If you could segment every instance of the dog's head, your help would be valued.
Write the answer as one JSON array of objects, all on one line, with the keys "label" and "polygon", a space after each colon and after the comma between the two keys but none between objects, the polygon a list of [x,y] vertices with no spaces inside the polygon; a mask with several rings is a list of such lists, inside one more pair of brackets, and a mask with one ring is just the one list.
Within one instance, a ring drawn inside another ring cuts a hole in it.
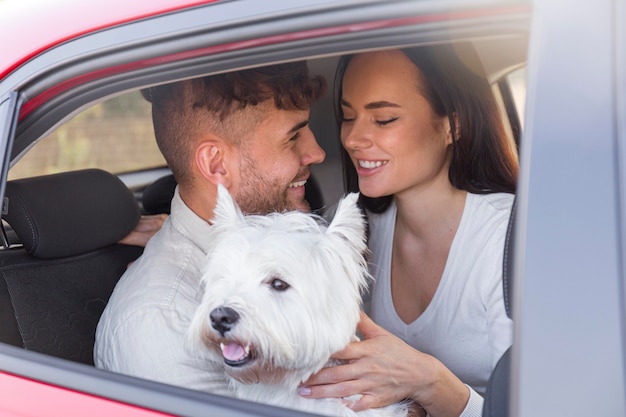
[{"label": "dog's head", "polygon": [[361,296],[369,278],[365,256],[365,221],[356,203],[357,194],[349,194],[339,204],[332,222],[327,225],[320,217],[300,212],[273,213],[267,216],[243,215],[224,187],[220,186],[212,231],[213,237],[203,277],[204,295],[190,328],[190,341],[200,348],[208,349],[212,358],[224,362],[227,374],[241,382],[268,382],[289,375],[305,378],[322,367],[331,354],[345,347],[354,335],[359,316]]}]

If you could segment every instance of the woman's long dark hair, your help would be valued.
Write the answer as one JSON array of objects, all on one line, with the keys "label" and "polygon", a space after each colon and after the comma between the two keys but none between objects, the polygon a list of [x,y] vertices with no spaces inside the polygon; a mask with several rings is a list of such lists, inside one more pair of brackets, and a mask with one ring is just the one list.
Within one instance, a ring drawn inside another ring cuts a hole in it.
[{"label": "woman's long dark hair", "polygon": [[[501,192],[515,193],[518,170],[517,153],[506,134],[499,109],[489,83],[475,51],[470,44],[428,46],[401,50],[420,70],[424,87],[421,92],[430,104],[437,116],[448,116],[452,134],[452,156],[449,172],[449,179],[452,185],[459,189],[478,194]],[[337,122],[340,130],[343,115],[340,103],[342,92],[342,82],[347,67],[353,55],[341,57],[335,77],[335,112]],[[347,192],[358,192],[358,179],[355,168],[347,152],[341,147],[344,181]],[[361,205],[371,211],[379,213],[385,211],[391,203],[393,196],[374,198],[367,197],[361,194],[360,199]]]}]

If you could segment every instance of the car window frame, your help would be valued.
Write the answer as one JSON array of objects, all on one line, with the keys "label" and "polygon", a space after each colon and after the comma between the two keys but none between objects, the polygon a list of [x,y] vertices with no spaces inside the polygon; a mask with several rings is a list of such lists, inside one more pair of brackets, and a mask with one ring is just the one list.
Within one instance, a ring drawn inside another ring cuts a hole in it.
[{"label": "car window frame", "polygon": [[[328,44],[319,44],[319,39],[295,39],[281,44],[256,46],[236,53],[226,52],[181,63],[172,63],[89,81],[59,96],[47,106],[42,107],[26,116],[20,129],[14,129],[8,137],[14,136],[17,146],[11,157],[12,161],[30,148],[19,141],[34,143],[46,133],[83,108],[119,92],[148,85],[239,67],[312,56],[322,53],[345,53],[372,48],[379,48],[404,44],[426,42],[441,36],[440,32],[450,33],[460,38],[467,36],[468,30],[463,22],[444,22],[439,24],[429,22],[428,29],[421,27],[422,23],[395,28],[375,29],[361,33],[328,35],[324,40]],[[294,415],[293,411],[220,397],[112,373],[59,359],[25,351],[0,344],[0,368],[4,371],[114,400],[172,413],[193,416],[206,415],[214,404],[220,415],[260,415],[269,416]],[[148,41],[124,48],[109,61],[90,53],[84,53],[84,44],[89,39],[113,36],[111,31],[88,34],[79,39],[59,46],[52,51],[34,59],[11,75],[13,80],[20,76],[29,81],[19,85],[19,101],[51,88],[59,79],[74,80],[83,72],[92,73],[123,63],[138,51],[150,55],[158,44],[152,44]],[[480,29],[476,36],[503,31],[524,35],[525,28],[507,28],[508,21],[495,22]],[[170,18],[163,16],[129,24],[123,30],[141,31],[145,23],[166,22]],[[53,61],[52,69],[62,65],[68,68],[53,77],[46,66]],[[203,35],[190,33],[186,42],[199,41]],[[61,57],[65,54],[79,56],[79,61],[65,61]],[[287,27],[294,27],[299,19],[292,19]],[[11,155],[11,149],[6,148],[4,155]],[[401,9],[393,12],[394,16],[403,13]],[[224,413],[225,406],[233,413]],[[216,3],[206,7],[215,7],[222,4]],[[115,49],[115,44],[109,44],[108,48]],[[151,53],[142,50],[148,46]],[[62,100],[64,106],[55,106]],[[16,121],[18,112],[13,112]],[[258,31],[266,26],[260,25]]]},{"label": "car window frame", "polygon": [[[344,24],[355,20],[348,8],[332,8],[314,17],[302,13],[316,11],[304,8],[293,15],[279,16],[262,20],[257,24],[248,23],[242,18],[238,21],[220,24],[208,31],[191,30],[185,10],[123,25],[111,40],[113,29],[88,35],[59,46],[40,57],[43,64],[21,69],[37,72],[37,80],[23,86],[19,94],[36,98],[55,87],[49,82],[81,83],[62,93],[25,115],[23,107],[31,105],[28,100],[20,110],[21,118],[15,138],[12,160],[19,156],[36,138],[40,138],[83,108],[121,91],[233,69],[321,55],[348,53],[363,50],[431,42],[445,32],[447,37],[462,39],[468,37],[468,30],[465,24],[467,17],[460,13],[448,20],[445,5],[434,7],[427,15],[411,20],[402,17],[414,9],[409,2],[398,1],[398,8],[375,3],[359,5],[361,15],[373,17],[379,24],[369,28],[365,17],[361,17],[352,25]],[[504,30],[512,35],[525,36],[528,29],[506,20],[507,13],[513,14],[512,21],[520,20],[516,8],[507,5],[494,8],[485,14],[480,27],[469,31],[473,37],[500,36]],[[158,38],[150,39],[149,35],[162,25],[173,25],[174,30],[182,32],[173,40],[164,43]],[[157,64],[161,60],[179,56],[181,49],[199,55],[177,63]],[[206,18],[220,13],[217,8],[240,2],[214,3],[198,8],[215,13],[199,15]],[[88,39],[92,39],[99,49],[110,50],[105,60],[100,54],[89,52]],[[137,70],[120,73],[114,72],[128,63],[141,63]],[[130,46],[119,47],[117,39],[131,36]],[[60,68],[53,77],[46,77],[44,73]],[[77,57],[70,60],[60,58],[59,55]],[[239,28],[244,21],[247,25],[245,32]],[[206,45],[207,36],[212,36],[210,46]],[[145,34],[142,40],[137,40],[137,33]],[[353,31],[360,23],[362,27],[359,32]],[[104,73],[103,78],[90,79]],[[258,40],[250,45],[250,38]],[[319,26],[326,30],[314,30]],[[293,36],[296,32],[304,35]]]},{"label": "car window frame", "polygon": [[[11,91],[0,100],[0,127],[3,127],[0,131],[0,154],[3,155],[2,166],[0,169],[0,196],[4,196],[10,163],[10,158],[13,140],[18,120],[18,111],[20,104],[19,94],[15,91]],[[3,240],[3,244],[8,245],[2,232]]]}]

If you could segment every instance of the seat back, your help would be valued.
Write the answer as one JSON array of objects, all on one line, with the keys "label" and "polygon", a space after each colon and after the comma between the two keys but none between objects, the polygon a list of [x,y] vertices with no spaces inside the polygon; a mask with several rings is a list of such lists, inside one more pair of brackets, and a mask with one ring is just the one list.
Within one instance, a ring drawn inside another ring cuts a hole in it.
[{"label": "seat back", "polygon": [[[508,348],[499,360],[490,377],[485,394],[482,417],[507,417],[509,414],[509,400],[511,348]],[[515,233],[515,227],[516,209],[517,205],[515,200],[513,204],[507,230],[504,250],[503,263],[503,293],[506,312],[509,317],[513,319],[512,312],[512,296],[514,255],[513,244]]]},{"label": "seat back", "polygon": [[101,170],[85,170],[12,181],[7,182],[3,218],[16,234],[21,245],[0,251],[0,341],[55,356],[92,365],[96,325],[115,285],[129,263],[141,254],[142,248],[115,244],[135,227],[140,217],[139,207],[132,193],[116,176]]}]

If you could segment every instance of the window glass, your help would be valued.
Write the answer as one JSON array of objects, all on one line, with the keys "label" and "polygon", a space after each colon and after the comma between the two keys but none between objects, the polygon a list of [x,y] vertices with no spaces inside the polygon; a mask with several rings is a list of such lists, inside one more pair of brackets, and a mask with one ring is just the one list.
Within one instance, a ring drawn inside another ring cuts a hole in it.
[{"label": "window glass", "polygon": [[151,106],[137,90],[117,97],[89,108],[77,115],[44,138],[25,154],[23,158],[14,165],[9,172],[9,179],[28,177],[88,168],[99,168],[116,174],[163,166],[167,165],[156,144],[151,119]]},{"label": "window glass", "polygon": [[526,95],[526,65],[514,71],[507,75],[508,82],[511,88],[511,92],[513,97],[514,103],[516,107],[520,122],[521,125],[524,126],[524,114]]},{"label": "window glass", "polygon": [[[492,90],[497,103],[502,113],[502,118],[505,131],[510,141],[510,145],[516,154],[517,148],[516,140],[519,140],[519,133],[516,121],[513,126],[510,122],[515,121],[514,114],[509,114],[516,111],[519,122],[519,129],[523,130],[524,120],[524,111],[526,96],[526,67],[524,66],[508,73],[504,77],[493,84]],[[501,80],[506,84],[505,91],[501,91]]]}]

